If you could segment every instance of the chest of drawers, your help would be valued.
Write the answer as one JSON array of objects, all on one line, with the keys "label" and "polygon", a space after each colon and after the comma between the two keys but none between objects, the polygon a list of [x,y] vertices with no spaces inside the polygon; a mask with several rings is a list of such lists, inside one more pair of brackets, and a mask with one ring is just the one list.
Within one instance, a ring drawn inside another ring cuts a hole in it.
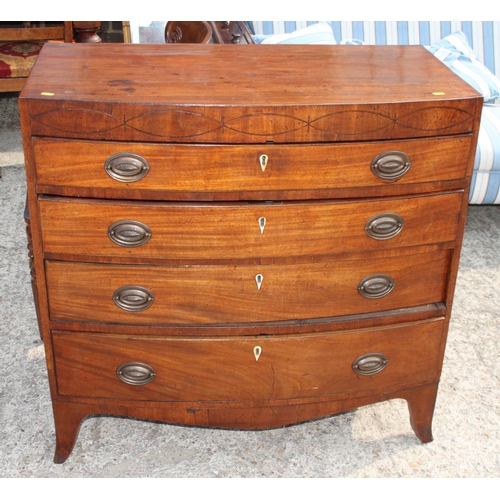
[{"label": "chest of drawers", "polygon": [[465,218],[482,98],[421,47],[317,46],[153,46],[89,45],[46,45],[19,99],[26,161],[35,296],[41,334],[44,339],[56,430],[55,462],[64,462],[71,452],[82,420],[91,415],[118,415],[169,423],[237,429],[264,429],[298,423],[393,398],[407,399],[412,428],[423,443],[432,440],[431,423],[443,358]]}]

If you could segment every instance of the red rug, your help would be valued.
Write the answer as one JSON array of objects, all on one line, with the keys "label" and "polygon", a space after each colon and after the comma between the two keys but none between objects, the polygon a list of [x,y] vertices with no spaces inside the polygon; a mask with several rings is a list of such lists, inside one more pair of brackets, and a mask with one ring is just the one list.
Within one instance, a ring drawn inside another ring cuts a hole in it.
[{"label": "red rug", "polygon": [[45,42],[33,42],[8,42],[0,43],[0,78],[17,77],[27,77],[44,43]]}]

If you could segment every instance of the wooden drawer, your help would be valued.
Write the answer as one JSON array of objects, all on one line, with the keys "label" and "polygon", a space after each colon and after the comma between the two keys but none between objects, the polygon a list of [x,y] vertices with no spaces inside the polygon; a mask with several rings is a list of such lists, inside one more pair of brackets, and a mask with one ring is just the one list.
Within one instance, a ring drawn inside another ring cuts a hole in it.
[{"label": "wooden drawer", "polygon": [[[33,143],[36,160],[37,190],[42,193],[97,197],[143,198],[148,197],[189,200],[234,199],[244,197],[262,199],[296,199],[305,191],[311,198],[320,198],[325,190],[383,186],[389,184],[408,185],[463,178],[466,172],[472,141],[470,135],[434,139],[353,143],[298,145],[212,145],[152,144],[35,139]],[[378,177],[371,168],[372,162],[380,155],[392,151],[403,152],[412,166],[399,178],[392,176],[400,170],[398,157],[387,156],[379,161],[385,178]],[[105,165],[111,156],[112,160],[107,173]]]},{"label": "wooden drawer", "polygon": [[[193,266],[138,266],[70,263],[51,261],[46,263],[50,316],[52,320],[60,320],[130,324],[230,324],[323,318],[396,309],[444,301],[449,261],[448,251],[442,251],[375,259],[359,253],[356,259],[298,264]],[[362,292],[370,296],[364,297],[358,289],[361,285]]]},{"label": "wooden drawer", "polygon": [[51,254],[80,256],[84,260],[106,257],[173,259],[234,259],[323,255],[364,250],[377,250],[452,241],[456,238],[458,221],[464,193],[450,194],[367,202],[269,203],[248,204],[244,203],[204,204],[127,202],[102,202],[91,200],[43,198],[39,201],[44,251]]},{"label": "wooden drawer", "polygon": [[[405,385],[432,382],[437,375],[442,336],[443,320],[430,322],[338,333],[278,337],[192,338],[147,338],[54,332],[53,341],[59,395],[119,399],[168,401],[224,401],[295,398],[311,398],[343,393],[351,393],[394,388]],[[353,364],[358,358],[375,353],[369,360],[366,356],[360,364],[365,369],[382,369],[376,374],[361,374],[353,371]],[[127,379],[124,383],[117,375],[117,370]],[[143,381],[145,385],[132,385]]]}]

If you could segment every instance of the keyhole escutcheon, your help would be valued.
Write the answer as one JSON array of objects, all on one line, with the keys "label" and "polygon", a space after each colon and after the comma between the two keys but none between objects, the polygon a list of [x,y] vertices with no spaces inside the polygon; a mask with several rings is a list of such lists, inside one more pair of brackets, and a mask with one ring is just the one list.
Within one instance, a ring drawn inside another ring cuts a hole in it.
[{"label": "keyhole escutcheon", "polygon": [[256,361],[258,361],[262,353],[262,349],[261,346],[255,346],[253,349],[253,353]]},{"label": "keyhole escutcheon", "polygon": [[268,162],[269,158],[268,155],[264,154],[260,155],[259,159],[261,170],[264,172],[266,169]]},{"label": "keyhole escutcheon", "polygon": [[260,217],[258,220],[258,222],[261,235],[262,233],[263,235],[264,231],[267,221],[265,217]]},{"label": "keyhole escutcheon", "polygon": [[263,283],[263,280],[264,278],[262,274],[258,274],[255,276],[255,280],[257,285],[258,290],[262,290],[261,289]]}]

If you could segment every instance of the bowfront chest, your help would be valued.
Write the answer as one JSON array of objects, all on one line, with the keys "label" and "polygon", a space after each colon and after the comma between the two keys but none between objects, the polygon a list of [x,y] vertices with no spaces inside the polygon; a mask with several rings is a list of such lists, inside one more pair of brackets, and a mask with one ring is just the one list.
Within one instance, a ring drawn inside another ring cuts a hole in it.
[{"label": "bowfront chest", "polygon": [[423,443],[432,440],[431,425],[446,340],[467,206],[467,196],[483,99],[421,47],[371,46],[74,45],[46,44],[20,98],[28,187],[33,283],[41,334],[44,339],[56,431],[55,462],[64,462],[71,452],[82,420],[91,415],[118,415],[169,423],[235,429],[263,429],[298,423],[393,398],[407,399],[412,429]]}]

